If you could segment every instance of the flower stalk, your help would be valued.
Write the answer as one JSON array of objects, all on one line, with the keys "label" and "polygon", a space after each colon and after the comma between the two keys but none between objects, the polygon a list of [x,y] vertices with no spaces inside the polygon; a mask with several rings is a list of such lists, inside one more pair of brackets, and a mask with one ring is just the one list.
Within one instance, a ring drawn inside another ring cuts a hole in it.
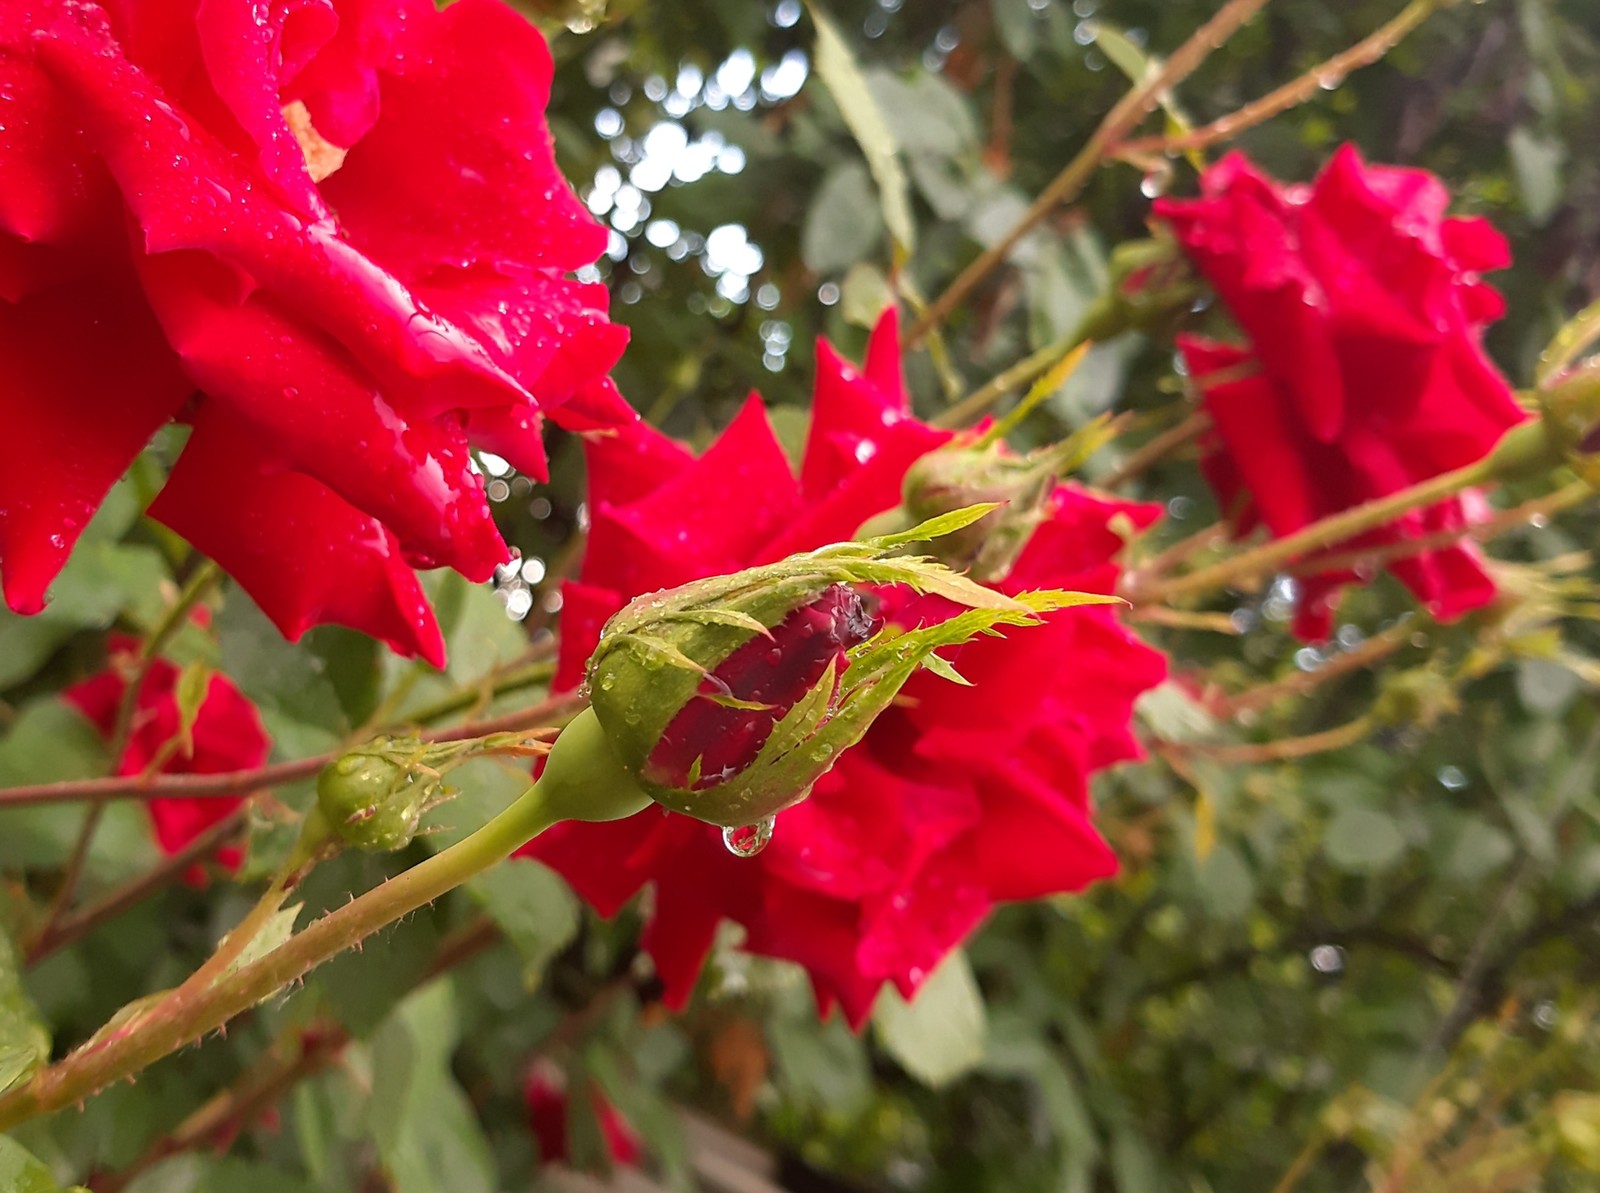
[{"label": "flower stalk", "polygon": [[324,961],[352,947],[376,931],[436,899],[502,859],[560,819],[590,819],[594,810],[575,802],[572,785],[540,782],[472,835],[327,914],[265,956],[202,983],[193,979],[148,1009],[138,1009],[109,1025],[76,1051],[0,1097],[0,1130],[83,1101],[108,1085],[133,1074],[226,1024],[231,1018],[267,998]]}]

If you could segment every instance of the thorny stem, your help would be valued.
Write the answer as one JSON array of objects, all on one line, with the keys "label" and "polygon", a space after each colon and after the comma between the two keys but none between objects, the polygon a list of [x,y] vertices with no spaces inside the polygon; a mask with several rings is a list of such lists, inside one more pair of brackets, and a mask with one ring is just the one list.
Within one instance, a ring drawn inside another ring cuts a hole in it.
[{"label": "thorny stem", "polygon": [[186,981],[176,994],[180,998],[187,989],[203,990],[237,964],[280,910],[289,892],[320,857],[325,857],[334,833],[317,805],[313,805],[303,821],[299,838],[273,876],[266,889],[239,923],[225,935],[213,953]]},{"label": "thorny stem", "polygon": [[1219,718],[1227,720],[1242,712],[1261,709],[1284,697],[1301,695],[1337,677],[1367,668],[1403,647],[1424,624],[1415,618],[1398,623],[1367,639],[1356,647],[1333,656],[1312,671],[1296,673],[1281,680],[1251,688],[1223,700],[1215,712]]},{"label": "thorny stem", "polygon": [[1354,71],[1375,63],[1437,10],[1455,0],[1412,0],[1394,17],[1358,43],[1311,68],[1296,79],[1245,106],[1198,129],[1170,137],[1154,136],[1128,141],[1118,147],[1118,153],[1136,156],[1157,153],[1175,154],[1208,148],[1306,101]]},{"label": "thorny stem", "polygon": [[1159,747],[1163,755],[1199,755],[1223,765],[1243,765],[1300,758],[1344,748],[1365,739],[1376,725],[1372,717],[1365,715],[1343,725],[1304,736],[1279,739],[1267,742],[1217,745],[1200,743],[1165,743]]},{"label": "thorny stem", "polygon": [[948,428],[961,427],[980,417],[1009,392],[1042,376],[1082,342],[1083,336],[1079,330],[1075,331],[1034,352],[995,376],[990,381],[943,412],[933,420],[934,425]]},{"label": "thorny stem", "polygon": [[1129,90],[1100,123],[1080,150],[1032,203],[1019,221],[995,244],[978,256],[908,329],[902,342],[906,348],[915,347],[956,308],[987,274],[1008,256],[1018,242],[1060,205],[1073,199],[1121,140],[1158,107],[1164,94],[1188,75],[1264,7],[1268,0],[1230,0],[1175,51],[1159,70]]},{"label": "thorny stem", "polygon": [[261,958],[225,974],[202,988],[192,980],[148,1010],[135,1012],[109,1025],[79,1049],[0,1097],[0,1130],[79,1102],[228,1023],[231,1018],[267,998],[320,963],[353,946],[382,927],[438,898],[505,857],[561,817],[561,798],[537,783],[506,809],[468,837],[327,914]]},{"label": "thorny stem", "polygon": [[[208,558],[202,562],[140,647],[134,669],[125,686],[118,704],[108,747],[110,765],[114,770],[118,767],[131,739],[139,698],[155,662],[166,645],[185,623],[194,608],[221,578],[221,569]],[[104,804],[96,804],[87,809],[59,888],[38,935],[39,940],[47,940],[70,908],[104,810]]]},{"label": "thorny stem", "polygon": [[[182,1152],[229,1141],[278,1103],[297,1083],[336,1063],[353,1037],[343,1024],[331,1023],[325,1026],[294,1027],[229,1086],[215,1094],[166,1134],[153,1141],[136,1161],[119,1171],[93,1177],[88,1184],[95,1193],[119,1193],[141,1173],[161,1160]],[[472,921],[444,939],[416,987],[420,987],[480,954],[499,939],[499,931],[486,916]]]},{"label": "thorny stem", "polygon": [[[153,776],[125,776],[19,786],[0,790],[0,808],[50,803],[178,796],[193,798],[237,795],[311,777],[340,754],[334,752],[248,770],[210,774],[184,774]],[[557,721],[580,706],[583,700],[574,693],[564,693],[512,713],[422,734],[423,740],[435,742],[456,741],[492,733],[511,731]]]},{"label": "thorny stem", "polygon": [[1465,539],[1485,541],[1530,522],[1534,519],[1563,511],[1582,503],[1594,493],[1593,489],[1586,481],[1575,481],[1554,492],[1525,502],[1511,509],[1500,512],[1482,522],[1365,549],[1354,549],[1325,556],[1288,568],[1291,573],[1334,571],[1364,567],[1377,568],[1399,559],[1446,547]]},{"label": "thorny stem", "polygon": [[1151,580],[1137,572],[1127,575],[1124,595],[1134,603],[1170,602],[1173,598],[1209,591],[1232,583],[1252,580],[1313,552],[1325,549],[1388,523],[1400,515],[1447,498],[1494,477],[1496,464],[1492,455],[1464,467],[1438,475],[1409,488],[1367,502],[1322,519],[1293,534],[1266,543],[1189,574],[1165,581]]}]

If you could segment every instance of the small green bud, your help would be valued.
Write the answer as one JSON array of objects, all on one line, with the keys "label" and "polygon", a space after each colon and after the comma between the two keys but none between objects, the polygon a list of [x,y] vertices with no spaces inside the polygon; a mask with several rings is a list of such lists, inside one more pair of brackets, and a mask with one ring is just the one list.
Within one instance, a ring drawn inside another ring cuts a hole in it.
[{"label": "small green bud", "polygon": [[449,796],[441,784],[439,772],[427,764],[429,748],[417,738],[380,738],[332,761],[319,773],[316,784],[318,806],[340,839],[350,846],[369,852],[390,852],[407,846],[414,837],[425,812]]}]

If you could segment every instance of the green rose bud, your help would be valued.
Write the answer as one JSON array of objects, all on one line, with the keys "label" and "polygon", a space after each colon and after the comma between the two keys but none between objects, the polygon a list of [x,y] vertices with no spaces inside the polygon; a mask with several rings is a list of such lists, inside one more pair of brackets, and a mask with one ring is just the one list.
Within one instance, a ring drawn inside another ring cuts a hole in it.
[{"label": "green rose bud", "polygon": [[968,436],[927,454],[915,462],[905,475],[902,510],[907,521],[918,522],[981,503],[999,506],[980,519],[938,539],[931,547],[941,561],[983,583],[993,583],[1007,575],[1039,526],[1048,517],[1050,503],[1059,480],[1110,437],[1109,419],[1096,420],[1063,442],[1019,457],[999,437],[1012,421],[1008,418],[976,438]]},{"label": "green rose bud", "polygon": [[[625,808],[624,787],[678,812],[735,830],[757,825],[804,797],[844,750],[857,741],[921,666],[960,679],[934,651],[1003,625],[1033,624],[1041,611],[1114,598],[1057,592],[1030,593],[1014,599],[980,586],[932,558],[896,555],[906,544],[962,531],[995,508],[982,505],[950,513],[904,533],[821,548],[771,564],[638,597],[608,622],[587,669],[592,720],[582,717],[557,741],[541,783],[554,773],[577,801],[585,773],[603,778],[600,804]],[[877,626],[870,587],[900,584],[943,596],[967,608],[945,622],[908,631]],[[745,835],[759,846],[760,832]]]},{"label": "green rose bud", "polygon": [[413,840],[425,812],[449,797],[440,783],[440,772],[429,764],[430,748],[416,738],[379,738],[336,759],[321,770],[316,785],[319,809],[340,839],[346,844],[368,852],[389,852],[405,847]]},{"label": "green rose bud", "polygon": [[1557,453],[1565,458],[1590,486],[1600,484],[1600,358],[1591,358],[1562,374],[1537,394],[1543,416],[1538,424],[1526,424],[1507,433],[1505,443],[1520,431],[1529,434],[1536,428],[1543,432],[1547,445],[1544,463],[1547,468],[1553,461],[1548,457]]}]

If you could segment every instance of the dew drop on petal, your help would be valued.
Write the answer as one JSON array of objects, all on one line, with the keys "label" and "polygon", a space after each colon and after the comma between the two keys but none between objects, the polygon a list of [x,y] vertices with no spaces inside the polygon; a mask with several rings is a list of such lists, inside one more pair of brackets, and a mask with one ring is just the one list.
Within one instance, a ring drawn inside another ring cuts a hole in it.
[{"label": "dew drop on petal", "polygon": [[772,839],[775,825],[775,816],[768,816],[754,824],[736,827],[725,827],[722,832],[723,841],[728,851],[739,857],[752,857],[760,853]]}]

